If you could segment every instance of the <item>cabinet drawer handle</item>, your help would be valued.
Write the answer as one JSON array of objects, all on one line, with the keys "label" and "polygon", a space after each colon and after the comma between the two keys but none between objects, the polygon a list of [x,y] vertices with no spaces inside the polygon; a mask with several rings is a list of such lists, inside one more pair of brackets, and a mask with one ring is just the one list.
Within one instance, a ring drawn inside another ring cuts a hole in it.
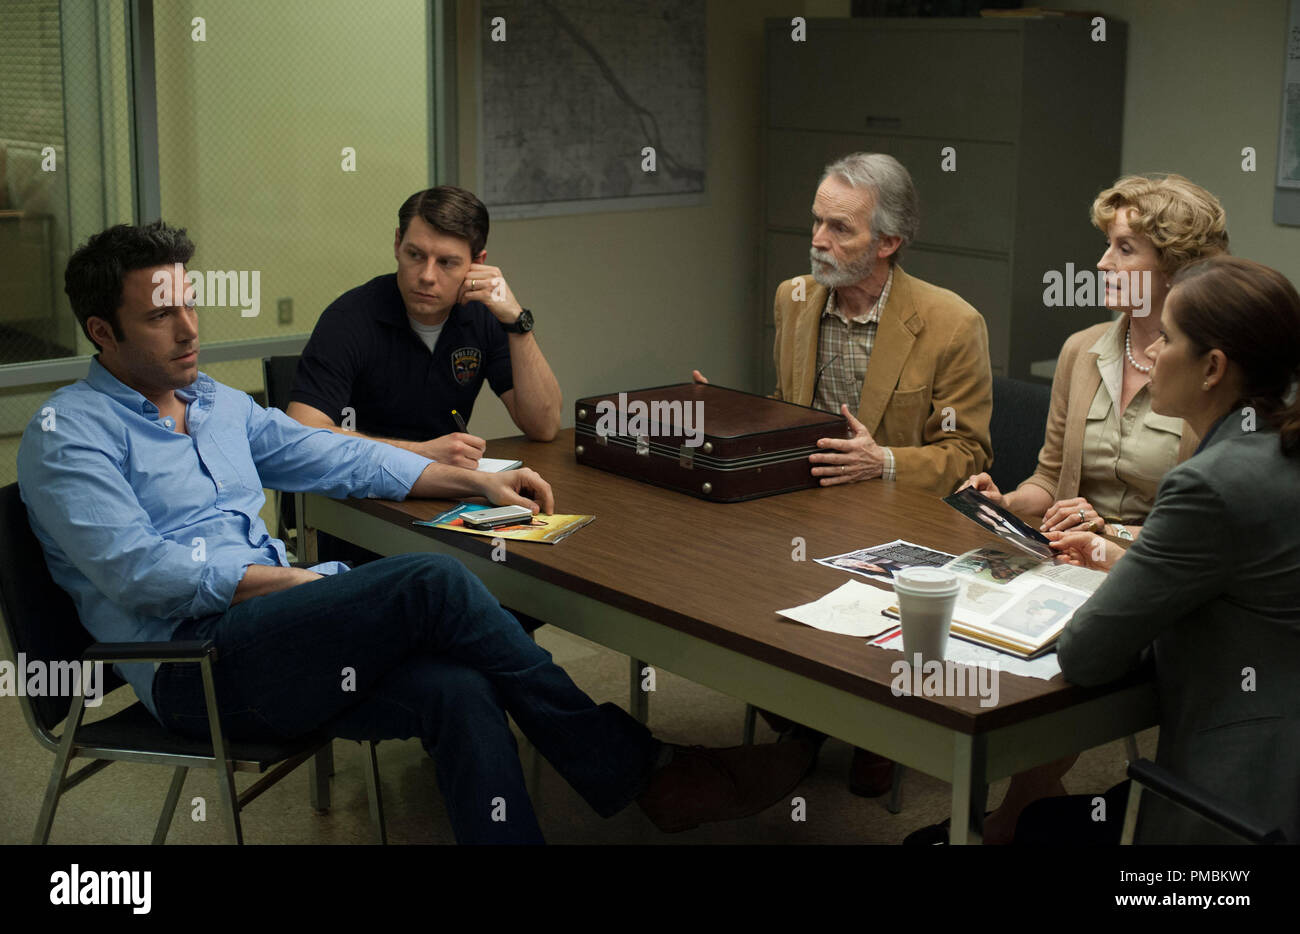
[{"label": "cabinet drawer handle", "polygon": [[875,116],[869,114],[866,118],[866,126],[872,128],[885,128],[896,129],[901,128],[901,118],[897,117]]}]

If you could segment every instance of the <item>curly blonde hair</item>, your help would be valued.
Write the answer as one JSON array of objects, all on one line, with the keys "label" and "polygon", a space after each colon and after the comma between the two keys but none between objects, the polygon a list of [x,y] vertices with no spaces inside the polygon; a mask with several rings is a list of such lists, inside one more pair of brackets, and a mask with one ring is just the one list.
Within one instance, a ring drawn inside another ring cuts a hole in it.
[{"label": "curly blonde hair", "polygon": [[1169,274],[1196,260],[1229,252],[1225,213],[1217,198],[1205,189],[1178,174],[1126,175],[1098,195],[1091,208],[1091,222],[1104,233],[1121,210],[1132,209],[1129,225],[1133,231],[1148,238],[1155,248],[1162,270]]}]

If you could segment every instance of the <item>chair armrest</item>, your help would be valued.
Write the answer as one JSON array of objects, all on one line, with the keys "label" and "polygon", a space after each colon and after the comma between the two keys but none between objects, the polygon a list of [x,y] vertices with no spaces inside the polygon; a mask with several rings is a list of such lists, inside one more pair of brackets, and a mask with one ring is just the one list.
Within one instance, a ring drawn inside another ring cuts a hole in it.
[{"label": "chair armrest", "polygon": [[151,642],[96,643],[87,648],[81,657],[85,661],[100,661],[114,663],[195,663],[207,658],[215,660],[217,655],[213,640],[192,641]]},{"label": "chair armrest", "polygon": [[1284,835],[1278,827],[1268,828],[1252,815],[1245,814],[1237,806],[1208,793],[1147,759],[1138,759],[1129,765],[1128,776],[1139,784],[1171,802],[1236,835],[1256,844],[1279,844],[1287,842]]}]

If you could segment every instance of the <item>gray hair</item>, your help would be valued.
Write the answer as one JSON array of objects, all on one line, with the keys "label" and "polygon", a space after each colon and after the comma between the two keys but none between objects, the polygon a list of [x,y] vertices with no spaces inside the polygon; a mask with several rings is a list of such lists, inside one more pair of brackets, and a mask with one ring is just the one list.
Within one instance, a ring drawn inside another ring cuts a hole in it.
[{"label": "gray hair", "polygon": [[919,209],[917,195],[909,171],[890,154],[859,152],[845,156],[825,167],[821,181],[834,176],[856,189],[865,188],[872,192],[875,203],[871,224],[873,238],[883,235],[900,237],[902,241],[898,250],[890,258],[893,262],[915,238],[919,227]]}]

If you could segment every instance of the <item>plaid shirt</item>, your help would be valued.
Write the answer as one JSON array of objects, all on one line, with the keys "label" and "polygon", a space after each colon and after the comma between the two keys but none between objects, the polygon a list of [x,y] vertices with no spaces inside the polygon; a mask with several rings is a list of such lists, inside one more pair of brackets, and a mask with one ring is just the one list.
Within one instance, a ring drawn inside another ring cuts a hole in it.
[{"label": "plaid shirt", "polygon": [[[893,278],[892,267],[877,301],[866,317],[849,320],[837,307],[835,289],[830,289],[820,322],[816,380],[812,405],[819,410],[838,413],[842,402],[854,411],[859,403],[881,312],[887,302]],[[885,447],[882,479],[896,480],[896,471],[892,451]]]}]

